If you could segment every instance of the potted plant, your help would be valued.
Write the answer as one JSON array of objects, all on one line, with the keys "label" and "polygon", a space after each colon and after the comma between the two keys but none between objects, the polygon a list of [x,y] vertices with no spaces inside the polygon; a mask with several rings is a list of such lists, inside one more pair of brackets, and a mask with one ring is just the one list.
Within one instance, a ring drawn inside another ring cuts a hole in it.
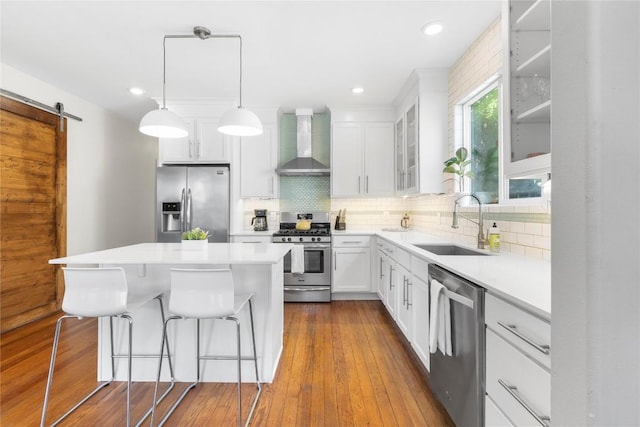
[{"label": "potted plant", "polygon": [[[468,149],[461,147],[456,150],[455,155],[444,162],[445,167],[443,168],[443,172],[457,175],[457,177],[460,192],[464,192],[464,178],[466,177],[472,179],[476,176],[473,171],[467,169],[471,162],[468,158]],[[444,181],[455,180],[455,177]]]},{"label": "potted plant", "polygon": [[209,232],[196,227],[191,230],[182,233],[182,250],[202,250],[207,248]]}]

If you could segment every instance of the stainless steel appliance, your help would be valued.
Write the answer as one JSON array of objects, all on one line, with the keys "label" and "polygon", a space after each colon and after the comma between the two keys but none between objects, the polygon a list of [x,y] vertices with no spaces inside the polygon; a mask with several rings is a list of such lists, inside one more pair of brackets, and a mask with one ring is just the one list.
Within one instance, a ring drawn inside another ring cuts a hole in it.
[{"label": "stainless steel appliance", "polygon": [[[290,243],[303,246],[304,260],[304,273],[291,273],[291,252],[284,257],[284,302],[329,302],[331,298],[331,237],[329,213],[325,212],[298,213],[292,212],[281,212],[280,217],[280,227],[278,231],[274,232],[272,240],[275,243]],[[310,221],[310,228],[306,230],[301,230],[296,227],[300,222],[305,222],[305,229]]]},{"label": "stainless steel appliance", "polygon": [[157,242],[180,242],[182,232],[197,227],[210,232],[209,242],[229,242],[229,166],[165,166],[157,168],[157,181],[156,185],[157,199]]},{"label": "stainless steel appliance", "polygon": [[254,231],[264,231],[268,230],[267,215],[267,209],[254,209],[254,215],[255,215],[252,219],[251,224],[253,227]]},{"label": "stainless steel appliance", "polygon": [[433,279],[439,281],[445,288],[445,292],[450,302],[452,356],[446,356],[439,350],[431,354],[430,363],[430,382],[432,390],[443,405],[457,426],[483,426],[484,422],[485,342],[484,307],[484,289],[434,264],[430,264],[428,273],[430,287]]}]

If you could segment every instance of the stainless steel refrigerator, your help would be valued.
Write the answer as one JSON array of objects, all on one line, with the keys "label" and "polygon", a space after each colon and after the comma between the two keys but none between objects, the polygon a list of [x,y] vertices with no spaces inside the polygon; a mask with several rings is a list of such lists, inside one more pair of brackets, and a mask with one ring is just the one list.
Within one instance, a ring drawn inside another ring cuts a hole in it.
[{"label": "stainless steel refrigerator", "polygon": [[228,242],[229,238],[230,196],[230,179],[229,166],[165,166],[157,168],[157,182],[156,186],[157,196],[157,242],[180,242],[182,232],[197,227],[210,232],[209,242]]}]

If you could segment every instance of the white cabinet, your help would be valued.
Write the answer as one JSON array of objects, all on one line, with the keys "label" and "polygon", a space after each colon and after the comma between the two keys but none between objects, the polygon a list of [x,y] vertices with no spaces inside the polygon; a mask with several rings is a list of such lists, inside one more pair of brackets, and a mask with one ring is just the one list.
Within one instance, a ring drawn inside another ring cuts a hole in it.
[{"label": "white cabinet", "polygon": [[365,197],[386,196],[394,194],[393,163],[393,124],[389,122],[375,123],[365,123],[352,122],[348,123],[332,123],[331,164],[331,192],[333,197]]},{"label": "white cabinet", "polygon": [[332,248],[333,258],[332,292],[371,292],[371,280],[370,273],[371,267],[370,236],[360,235],[350,235],[346,236],[333,236]]},{"label": "white cabinet", "polygon": [[384,243],[378,239],[376,246],[377,246],[375,262],[376,264],[376,279],[375,277],[376,290],[381,301],[384,303],[386,299],[387,279],[389,264],[388,257],[384,250]]},{"label": "white cabinet", "polygon": [[403,113],[399,120],[395,123],[395,144],[396,156],[395,165],[396,193],[409,194],[418,192],[418,175],[419,171],[417,162],[419,154],[418,149],[418,100],[416,99]]},{"label": "white cabinet", "polygon": [[409,269],[402,265],[397,264],[396,287],[398,302],[398,310],[396,319],[398,327],[404,334],[408,341],[411,341],[413,330],[413,306],[412,283],[412,278]]},{"label": "white cabinet", "polygon": [[416,193],[441,193],[443,189],[443,176],[442,171],[446,153],[448,129],[448,69],[429,69],[416,71],[412,74],[403,91],[398,97],[401,101],[396,104],[395,143],[395,194],[400,195]]},{"label": "white cabinet", "polygon": [[430,367],[429,334],[429,316],[430,308],[429,303],[428,268],[428,262],[418,257],[412,256],[411,265],[411,298],[413,318],[413,332],[410,340],[413,349],[428,371]]},{"label": "white cabinet", "polygon": [[162,163],[229,163],[231,155],[229,148],[229,144],[225,136],[217,130],[219,118],[186,118],[189,134],[185,138],[169,139],[160,138],[160,158]]},{"label": "white cabinet", "polygon": [[241,198],[276,198],[278,195],[278,178],[275,172],[278,160],[278,156],[277,137],[275,127],[271,125],[263,125],[263,132],[261,135],[241,138],[240,147],[240,166],[241,170],[240,183],[240,192]]},{"label": "white cabinet", "polygon": [[271,235],[231,235],[231,243],[259,244],[265,245],[271,243],[271,239],[272,239]]},{"label": "white cabinet", "polygon": [[[528,0],[505,2],[503,13],[505,45],[509,47],[504,54],[504,79],[503,84],[505,91],[504,116],[511,119],[505,121],[504,172],[508,191],[507,197],[514,198],[525,191],[526,185],[532,185],[531,178],[549,171],[551,163],[550,118],[551,104],[550,69],[551,36],[550,31],[550,0]],[[524,185],[523,190],[518,189]]]},{"label": "white cabinet", "polygon": [[486,412],[486,425],[490,425],[491,418],[499,415],[515,426],[550,425],[549,417],[551,401],[550,394],[550,323],[488,293],[485,298],[486,342],[486,398],[485,407],[495,406],[494,410]]}]

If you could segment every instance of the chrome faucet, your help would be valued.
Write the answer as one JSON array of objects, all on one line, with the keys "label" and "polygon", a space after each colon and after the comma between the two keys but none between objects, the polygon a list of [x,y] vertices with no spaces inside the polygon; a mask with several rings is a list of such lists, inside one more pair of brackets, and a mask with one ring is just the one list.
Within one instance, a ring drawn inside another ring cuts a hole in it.
[{"label": "chrome faucet", "polygon": [[[472,194],[466,194],[459,197],[454,203],[453,220],[451,228],[456,229],[458,228],[458,215],[462,216],[468,220],[478,225],[479,229],[477,239],[477,249],[484,249],[487,242],[484,234],[483,225],[483,219],[482,204],[480,200],[476,195]],[[474,221],[471,219],[463,215],[458,213],[458,202],[465,197],[472,197],[477,201],[478,205],[478,222]]]}]

